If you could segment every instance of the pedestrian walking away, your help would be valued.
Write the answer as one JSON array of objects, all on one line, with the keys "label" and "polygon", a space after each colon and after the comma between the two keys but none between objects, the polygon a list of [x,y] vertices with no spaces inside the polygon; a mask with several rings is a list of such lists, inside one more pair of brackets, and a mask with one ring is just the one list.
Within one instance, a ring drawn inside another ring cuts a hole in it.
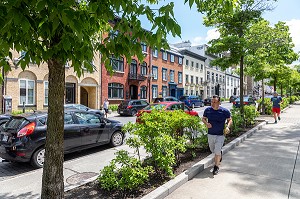
[{"label": "pedestrian walking away", "polygon": [[103,105],[103,106],[105,113],[105,117],[107,118],[108,111],[109,107],[109,102],[107,98],[105,98]]},{"label": "pedestrian walking away", "polygon": [[281,97],[277,95],[279,94],[275,91],[274,92],[272,99],[271,97],[272,105],[272,110],[275,121],[274,123],[277,123],[277,117],[279,121],[281,119],[280,116],[281,108],[280,110],[280,105],[282,102],[283,101]]},{"label": "pedestrian walking away", "polygon": [[219,170],[220,163],[222,159],[222,147],[224,143],[225,137],[225,132],[226,134],[230,132],[230,127],[232,123],[231,115],[229,110],[221,106],[220,97],[218,96],[213,96],[211,100],[211,106],[205,109],[203,115],[202,120],[208,129],[208,135],[207,133],[209,147],[211,152],[215,155],[214,160],[215,166],[214,164],[213,173],[214,175],[218,174]]}]

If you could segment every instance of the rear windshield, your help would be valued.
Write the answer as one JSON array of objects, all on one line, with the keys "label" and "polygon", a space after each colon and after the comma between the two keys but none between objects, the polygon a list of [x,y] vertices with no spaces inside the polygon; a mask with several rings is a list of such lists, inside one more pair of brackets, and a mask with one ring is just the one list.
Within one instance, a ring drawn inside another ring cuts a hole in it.
[{"label": "rear windshield", "polygon": [[29,121],[24,118],[14,118],[10,120],[4,125],[4,129],[19,129],[20,127],[25,125],[29,123]]},{"label": "rear windshield", "polygon": [[130,101],[122,101],[121,104],[127,106],[128,105]]},{"label": "rear windshield", "polygon": [[163,110],[166,105],[167,104],[152,104],[147,106],[143,109],[146,110],[153,110],[154,109],[159,110]]}]

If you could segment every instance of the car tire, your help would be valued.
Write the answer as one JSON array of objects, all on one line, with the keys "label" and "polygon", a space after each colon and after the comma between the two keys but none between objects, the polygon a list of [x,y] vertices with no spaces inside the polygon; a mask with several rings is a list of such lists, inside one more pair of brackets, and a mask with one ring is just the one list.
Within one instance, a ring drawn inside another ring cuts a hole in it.
[{"label": "car tire", "polygon": [[137,112],[136,108],[135,110],[134,108],[132,111],[131,109],[131,114],[132,116],[136,116]]},{"label": "car tire", "polygon": [[195,107],[195,104],[192,104],[192,109],[196,108]]},{"label": "car tire", "polygon": [[123,144],[124,138],[123,133],[121,131],[117,131],[113,133],[110,140],[110,146],[114,147],[119,146]]},{"label": "car tire", "polygon": [[33,167],[36,168],[42,168],[44,163],[45,152],[45,148],[43,147],[42,147],[38,149],[33,153],[31,160],[31,162],[30,162]]}]

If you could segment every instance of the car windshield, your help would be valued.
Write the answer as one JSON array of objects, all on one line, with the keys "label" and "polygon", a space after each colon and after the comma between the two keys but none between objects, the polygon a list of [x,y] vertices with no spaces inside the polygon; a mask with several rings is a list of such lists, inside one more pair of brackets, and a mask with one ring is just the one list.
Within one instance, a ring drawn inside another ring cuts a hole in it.
[{"label": "car windshield", "polygon": [[[248,101],[249,97],[244,97],[243,99],[244,101]],[[234,101],[240,101],[240,98],[238,98]]]},{"label": "car windshield", "polygon": [[159,110],[163,110],[166,106],[166,104],[152,104],[147,106],[143,109],[146,110],[154,110],[152,109]]}]

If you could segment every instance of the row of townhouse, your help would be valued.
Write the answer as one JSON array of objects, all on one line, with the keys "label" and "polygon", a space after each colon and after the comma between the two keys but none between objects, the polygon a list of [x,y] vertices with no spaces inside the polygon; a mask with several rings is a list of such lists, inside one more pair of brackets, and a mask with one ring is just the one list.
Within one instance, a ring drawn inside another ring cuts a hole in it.
[{"label": "row of townhouse", "polygon": [[[65,103],[76,103],[85,105],[91,108],[100,109],[105,98],[108,98],[110,104],[118,104],[125,99],[143,99],[151,103],[157,96],[173,96],[178,98],[183,95],[196,95],[205,98],[216,94],[227,98],[232,95],[239,95],[239,77],[230,72],[222,71],[219,67],[213,66],[209,63],[217,56],[206,54],[207,45],[191,46],[189,42],[189,47],[179,47],[173,44],[169,50],[157,49],[152,49],[142,43],[142,48],[145,58],[141,63],[134,55],[130,64],[125,58],[111,56],[111,65],[115,71],[113,75],[108,72],[104,64],[100,62],[101,54],[95,53],[93,64],[95,68],[94,72],[90,73],[86,72],[80,78],[76,76],[73,68],[66,64],[65,74]],[[22,110],[23,108],[36,110],[47,109],[48,105],[48,69],[46,63],[39,66],[32,64],[24,70],[12,63],[12,70],[3,75],[4,79],[1,91],[2,103],[4,99],[11,99],[11,103],[5,104],[7,101],[2,105],[2,113],[6,110]],[[21,55],[14,53],[12,59],[18,59]]]}]

